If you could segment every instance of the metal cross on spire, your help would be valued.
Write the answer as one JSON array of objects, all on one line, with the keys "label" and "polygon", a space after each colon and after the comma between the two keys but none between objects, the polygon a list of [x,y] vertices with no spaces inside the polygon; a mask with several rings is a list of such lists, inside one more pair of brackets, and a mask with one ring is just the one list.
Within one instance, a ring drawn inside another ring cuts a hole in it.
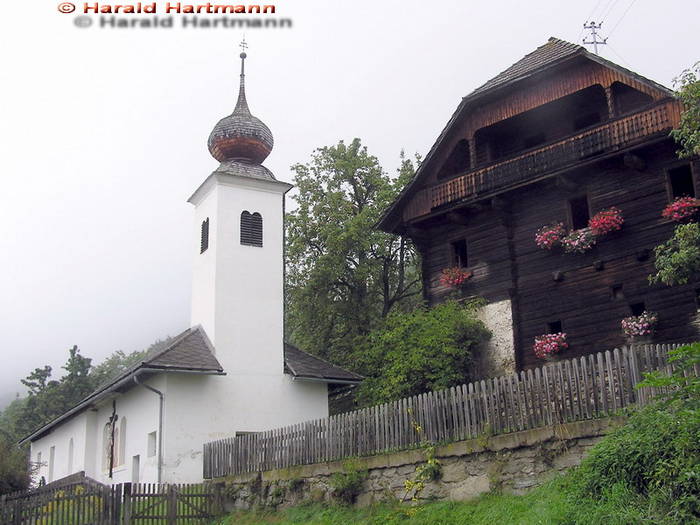
[{"label": "metal cross on spire", "polygon": [[242,53],[245,53],[248,46],[245,40],[245,35],[239,45],[240,48]]}]

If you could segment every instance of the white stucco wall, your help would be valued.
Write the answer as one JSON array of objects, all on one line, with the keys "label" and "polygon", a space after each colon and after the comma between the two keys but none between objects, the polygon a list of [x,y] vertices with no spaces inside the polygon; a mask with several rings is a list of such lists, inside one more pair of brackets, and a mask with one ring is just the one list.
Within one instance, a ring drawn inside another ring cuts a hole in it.
[{"label": "white stucco wall", "polygon": [[[133,456],[138,455],[140,459],[139,480],[145,482],[156,482],[157,455],[149,458],[147,452],[148,433],[158,430],[158,396],[141,386],[135,386],[123,394],[118,394],[90,408],[56,426],[50,433],[31,443],[31,461],[37,461],[37,454],[41,453],[42,465],[36,477],[37,481],[43,476],[47,483],[84,470],[87,476],[105,483],[120,483],[134,480],[132,468]],[[112,414],[112,400],[116,401],[116,412],[119,416],[117,427],[121,430],[126,428],[125,436],[119,436],[120,443],[126,446],[118,459],[123,459],[113,468],[113,477],[110,481],[108,470],[104,466],[103,458],[106,445],[103,429]],[[165,378],[161,376],[150,379],[147,383],[157,388],[165,388]],[[49,477],[49,460],[51,447],[55,447],[55,454],[53,476]],[[72,469],[69,465],[69,451],[71,438],[73,442],[73,454]],[[120,423],[126,419],[126,427]]]},{"label": "white stucco wall", "polygon": [[[87,412],[82,412],[56,428],[50,433],[31,444],[30,456],[32,462],[37,462],[39,452],[41,456],[41,463],[35,477],[37,482],[43,477],[47,483],[64,477],[75,472],[85,470],[86,459],[85,449],[87,426],[90,419]],[[55,447],[53,471],[53,476],[49,476],[50,466],[50,448]],[[69,451],[71,438],[73,442],[72,465],[69,465]]]}]

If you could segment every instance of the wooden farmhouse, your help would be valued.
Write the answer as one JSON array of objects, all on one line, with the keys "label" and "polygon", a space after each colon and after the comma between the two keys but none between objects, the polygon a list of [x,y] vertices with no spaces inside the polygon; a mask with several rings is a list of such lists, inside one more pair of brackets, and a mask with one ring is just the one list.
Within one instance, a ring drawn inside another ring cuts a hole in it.
[{"label": "wooden farmhouse", "polygon": [[[481,363],[486,374],[529,368],[543,363],[533,352],[534,338],[549,333],[565,332],[570,346],[559,355],[564,359],[624,345],[628,340],[621,328],[621,319],[647,311],[659,314],[653,342],[676,342],[696,339],[700,283],[681,286],[650,285],[648,277],[654,270],[653,248],[670,237],[676,223],[662,217],[663,209],[678,196],[697,196],[698,159],[680,160],[669,133],[679,122],[681,106],[669,89],[587,51],[582,47],[551,37],[549,41],[462,99],[413,179],[381,219],[380,228],[412,238],[422,255],[424,294],[431,305],[444,300],[455,291],[440,280],[443,269],[461,267],[472,275],[458,290],[462,297],[481,296],[489,302],[481,312],[494,335]],[[561,222],[568,233],[585,229],[596,213],[616,207],[625,221],[621,229],[596,238],[596,245],[582,253],[566,253],[561,245],[544,250],[534,240],[541,227]]]}]

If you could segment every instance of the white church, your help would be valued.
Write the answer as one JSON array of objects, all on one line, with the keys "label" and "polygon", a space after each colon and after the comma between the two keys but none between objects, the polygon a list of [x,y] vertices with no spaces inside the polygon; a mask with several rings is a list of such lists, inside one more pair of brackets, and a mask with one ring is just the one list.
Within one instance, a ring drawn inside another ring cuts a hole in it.
[{"label": "white church", "polygon": [[284,343],[283,296],[284,260],[284,199],[292,185],[277,180],[262,164],[273,148],[273,137],[268,127],[249,112],[244,87],[245,52],[241,54],[240,92],[233,113],[217,122],[208,140],[209,151],[220,165],[195,191],[188,201],[194,206],[195,238],[191,239],[194,256],[191,313],[191,327],[174,338],[166,347],[151,353],[143,361],[96,390],[70,410],[23,439],[31,444],[31,460],[40,466],[37,475],[48,483],[73,475],[88,477],[104,483],[139,482],[162,483],[201,482],[203,443],[239,434],[266,430],[328,415],[329,385],[357,384],[362,378]]}]

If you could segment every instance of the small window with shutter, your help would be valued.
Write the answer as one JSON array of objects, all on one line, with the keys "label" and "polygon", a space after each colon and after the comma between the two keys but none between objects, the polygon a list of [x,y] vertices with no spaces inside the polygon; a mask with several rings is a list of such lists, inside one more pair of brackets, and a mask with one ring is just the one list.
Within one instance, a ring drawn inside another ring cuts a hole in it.
[{"label": "small window with shutter", "polygon": [[202,222],[201,227],[200,250],[200,254],[205,252],[208,248],[209,240],[209,218],[208,218]]},{"label": "small window with shutter", "polygon": [[241,215],[240,230],[240,241],[242,245],[261,247],[263,246],[263,225],[262,216],[257,212],[251,213],[247,211],[243,211]]}]

